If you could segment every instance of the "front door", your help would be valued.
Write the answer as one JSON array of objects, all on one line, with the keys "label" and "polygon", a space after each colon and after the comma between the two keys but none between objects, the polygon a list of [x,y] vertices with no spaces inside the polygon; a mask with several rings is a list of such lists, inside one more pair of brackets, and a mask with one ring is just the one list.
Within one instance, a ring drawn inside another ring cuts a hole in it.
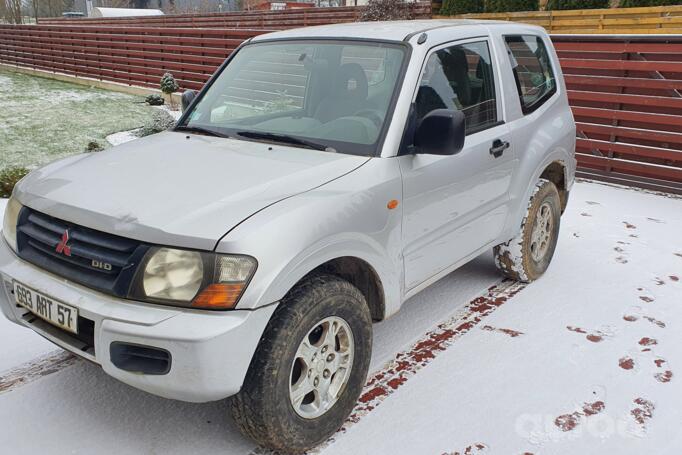
[{"label": "front door", "polygon": [[405,268],[405,287],[408,291],[474,253],[497,238],[504,226],[508,210],[508,190],[516,162],[509,129],[502,120],[498,72],[491,55],[491,45],[489,39],[474,39],[451,44],[434,49],[427,59],[415,101],[416,122],[433,109],[444,108],[462,110],[466,118],[466,140],[463,150],[456,155],[444,156],[418,154],[399,156],[399,160],[403,177],[403,252]]}]

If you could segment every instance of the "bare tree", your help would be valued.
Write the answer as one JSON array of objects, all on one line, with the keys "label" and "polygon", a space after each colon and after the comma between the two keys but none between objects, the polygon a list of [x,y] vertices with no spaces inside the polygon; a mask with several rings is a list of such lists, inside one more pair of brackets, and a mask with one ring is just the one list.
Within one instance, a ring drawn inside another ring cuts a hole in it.
[{"label": "bare tree", "polygon": [[105,5],[104,1],[101,6],[111,7],[116,8],[132,8],[133,4],[132,0],[108,0]]},{"label": "bare tree", "polygon": [[5,5],[5,12],[4,16],[5,20],[11,24],[22,24],[21,9],[21,0],[0,0],[0,2],[4,1]]},{"label": "bare tree", "polygon": [[[19,1],[23,1],[24,5],[25,14],[30,15],[36,18],[36,20],[40,17],[56,17],[60,16],[67,11],[73,11],[75,7],[74,0],[17,0]],[[6,1],[8,0],[0,0],[0,2]]]},{"label": "bare tree", "polygon": [[17,24],[22,24],[22,4],[21,0],[0,0],[0,13],[5,22]]}]

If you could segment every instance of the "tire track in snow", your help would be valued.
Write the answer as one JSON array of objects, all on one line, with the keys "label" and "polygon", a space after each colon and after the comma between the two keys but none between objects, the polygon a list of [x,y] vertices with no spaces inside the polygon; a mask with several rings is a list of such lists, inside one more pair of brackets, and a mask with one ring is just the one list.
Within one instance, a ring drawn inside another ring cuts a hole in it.
[{"label": "tire track in snow", "polygon": [[[394,360],[380,371],[375,373],[366,384],[362,394],[359,399],[359,403],[349,417],[347,423],[355,423],[363,416],[370,412],[411,377],[433,360],[438,355],[450,347],[456,340],[476,326],[485,318],[526,286],[512,281],[505,281],[488,289],[486,293],[477,297],[467,304],[461,312],[440,324],[434,329],[428,332],[408,350],[396,354]],[[346,425],[340,430],[345,432]]]},{"label": "tire track in snow", "polygon": [[[407,350],[399,352],[380,370],[372,374],[364,387],[357,404],[342,427],[326,441],[306,453],[310,455],[319,453],[333,443],[337,437],[345,433],[378,406],[419,371],[454,344],[455,341],[475,327],[498,308],[523,289],[527,285],[509,280],[505,280],[491,287],[483,294],[470,301],[460,312],[441,323],[425,334]],[[251,455],[276,455],[276,452],[260,447],[252,450]]]},{"label": "tire track in snow", "polygon": [[0,395],[8,392],[41,378],[62,370],[76,363],[79,359],[72,354],[66,351],[57,351],[40,357],[4,372],[0,377]]}]

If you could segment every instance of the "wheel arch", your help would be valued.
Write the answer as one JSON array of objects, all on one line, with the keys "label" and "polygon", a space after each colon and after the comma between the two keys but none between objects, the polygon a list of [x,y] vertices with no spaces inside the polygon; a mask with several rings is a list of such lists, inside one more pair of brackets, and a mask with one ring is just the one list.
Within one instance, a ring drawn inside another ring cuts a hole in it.
[{"label": "wheel arch", "polygon": [[516,179],[517,183],[513,192],[512,200],[513,210],[509,218],[505,233],[501,241],[506,241],[515,236],[520,228],[526,213],[527,205],[532,195],[537,182],[542,178],[553,182],[557,187],[560,197],[562,213],[566,206],[573,181],[574,167],[571,162],[572,157],[566,150],[557,149],[538,163],[531,166],[527,164],[521,166],[521,171]]},{"label": "wheel arch", "polygon": [[351,241],[347,239],[338,243],[331,242],[321,249],[312,247],[292,258],[287,264],[265,271],[266,275],[259,278],[258,283],[267,285],[257,288],[253,299],[249,299],[253,309],[268,303],[281,301],[294,287],[313,274],[327,274],[337,276],[353,284],[365,296],[373,321],[380,321],[397,311],[401,302],[400,274],[401,268],[392,262],[389,255],[370,242]]},{"label": "wheel arch", "polygon": [[568,169],[565,162],[562,160],[555,160],[548,164],[540,174],[539,178],[543,178],[553,183],[556,187],[559,193],[559,197],[561,204],[561,213],[564,213],[568,200],[568,193],[569,191],[567,183],[569,180],[568,173]]},{"label": "wheel arch", "polygon": [[321,264],[312,270],[297,282],[294,287],[301,281],[312,275],[320,273],[335,275],[349,282],[357,288],[364,296],[370,311],[373,321],[380,321],[384,319],[386,312],[385,295],[383,286],[380,278],[375,269],[366,261],[357,257],[351,256],[342,256],[327,261]]}]

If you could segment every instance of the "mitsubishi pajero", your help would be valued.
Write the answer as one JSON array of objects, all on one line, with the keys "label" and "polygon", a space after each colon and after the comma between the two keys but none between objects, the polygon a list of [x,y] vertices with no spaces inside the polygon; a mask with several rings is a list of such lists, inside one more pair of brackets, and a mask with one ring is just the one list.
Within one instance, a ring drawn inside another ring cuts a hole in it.
[{"label": "mitsubishi pajero", "polygon": [[178,400],[205,402],[230,397],[231,412],[242,431],[262,445],[285,452],[303,451],[330,436],[350,413],[365,383],[372,349],[372,322],[387,319],[409,298],[482,253],[493,249],[497,266],[505,277],[528,282],[539,278],[548,267],[557,243],[560,221],[575,176],[575,126],[557,56],[545,31],[535,26],[498,22],[438,20],[341,24],[275,32],[246,41],[227,60],[198,94],[188,91],[183,96],[184,112],[174,129],[100,152],[68,157],[32,172],[17,185],[4,216],[4,241],[0,241],[0,307],[7,318],[32,329],[63,348],[100,365],[112,377],[150,393]]}]

